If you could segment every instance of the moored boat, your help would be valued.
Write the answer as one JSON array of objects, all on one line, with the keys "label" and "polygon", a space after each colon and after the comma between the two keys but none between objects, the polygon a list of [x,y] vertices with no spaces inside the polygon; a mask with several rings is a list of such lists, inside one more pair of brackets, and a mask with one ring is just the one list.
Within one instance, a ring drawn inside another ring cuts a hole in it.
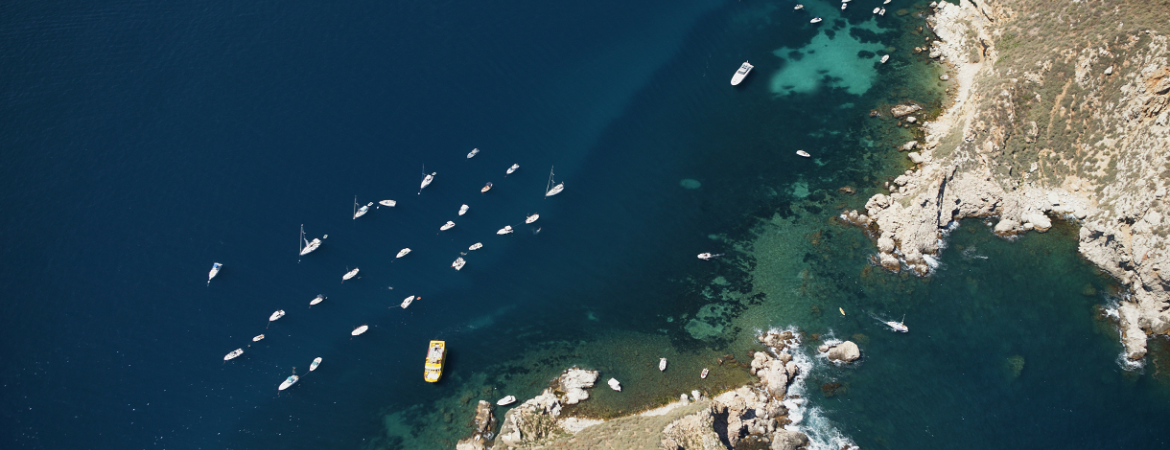
[{"label": "moored boat", "polygon": [[390,207],[395,207],[396,205],[396,201],[394,200],[386,199],[388,200],[383,200],[378,202],[380,205]]},{"label": "moored boat", "polygon": [[398,252],[396,256],[396,258],[401,258],[405,256],[411,252],[412,250],[409,248],[404,248]]},{"label": "moored boat", "polygon": [[236,358],[244,353],[244,350],[241,348],[237,348],[237,349],[230,352],[224,356],[224,361],[228,361]]},{"label": "moored boat", "polygon": [[441,231],[445,231],[450,229],[454,227],[456,224],[452,221],[448,221],[444,224],[440,228]]},{"label": "moored boat", "polygon": [[665,358],[660,358],[659,366],[660,371],[665,371],[665,370],[667,366],[667,359]]},{"label": "moored boat", "polygon": [[358,327],[357,327],[352,331],[351,332],[351,336],[358,336],[364,333],[369,329],[368,325],[364,324]]},{"label": "moored boat", "polygon": [[797,155],[808,158],[812,156],[804,150],[799,150],[795,152]]},{"label": "moored boat", "polygon": [[347,281],[355,277],[358,273],[360,269],[356,268],[352,270],[343,275],[343,281]]},{"label": "moored boat", "polygon": [[413,295],[404,299],[404,300],[400,305],[402,309],[406,309],[417,298],[421,298]]},{"label": "moored boat", "polygon": [[253,342],[257,342],[264,339],[265,337],[265,335],[263,333],[252,338]]},{"label": "moored boat", "polygon": [[467,154],[467,159],[470,159],[477,155],[480,151],[478,148],[472,148],[474,149]]},{"label": "moored boat", "polygon": [[705,379],[708,375],[709,374],[709,370],[706,368],[704,368],[701,373],[701,379]]},{"label": "moored boat", "polygon": [[509,395],[502,398],[495,403],[499,406],[504,406],[509,405],[516,402],[516,397]]},{"label": "moored boat", "polygon": [[881,57],[880,62],[884,64],[884,63],[888,61],[890,57],[888,54]]},{"label": "moored boat", "polygon": [[883,5],[888,4],[893,0],[884,0],[883,3]]},{"label": "moored boat", "polygon": [[740,84],[746,77],[754,67],[749,62],[745,61],[741,66],[734,74],[732,78],[730,83],[734,86]]},{"label": "moored boat", "polygon": [[498,235],[502,235],[511,234],[513,231],[512,227],[509,225],[502,228],[495,233]]},{"label": "moored boat", "polygon": [[438,382],[441,377],[446,354],[445,345],[445,341],[433,340],[429,342],[424,368],[424,380],[431,383]]},{"label": "moored boat", "polygon": [[425,174],[425,164],[423,170],[424,176],[420,184],[419,196],[421,194],[421,190],[428,186],[432,182],[434,178],[437,174],[437,172],[433,172],[430,174]]},{"label": "moored boat", "polygon": [[879,16],[884,16],[886,10],[883,6],[878,13]]},{"label": "moored boat", "polygon": [[355,220],[363,216],[368,212],[369,208],[373,203],[371,202],[367,205],[361,206],[359,209],[357,201],[355,195],[354,206],[354,210],[353,219]]},{"label": "moored boat", "polygon": [[546,192],[545,197],[550,197],[556,195],[560,193],[564,190],[564,183],[555,184],[554,175],[552,168],[550,168],[550,175],[548,183],[546,186]]},{"label": "moored boat", "polygon": [[314,298],[310,303],[310,306],[314,306],[321,303],[326,297],[320,294]]},{"label": "moored boat", "polygon": [[469,206],[467,204],[463,204],[460,208],[458,212],[458,216],[462,216],[469,210]]},{"label": "moored boat", "polygon": [[318,357],[313,360],[313,361],[309,369],[310,372],[315,371],[318,367],[322,361],[323,359],[322,357]]},{"label": "moored boat", "polygon": [[794,10],[800,10],[804,9],[804,8],[803,4],[797,4],[796,6],[795,4]]},{"label": "moored boat", "polygon": [[272,322],[278,320],[284,316],[286,311],[282,310],[278,310],[276,311],[270,315],[269,322]]},{"label": "moored boat", "polygon": [[620,382],[614,378],[610,378],[607,383],[609,387],[615,391],[619,391],[619,393],[622,389],[620,385]]},{"label": "moored boat", "polygon": [[823,21],[823,19],[819,17],[815,17],[809,21],[811,22],[809,23],[819,23]]},{"label": "moored boat", "polygon": [[472,251],[477,250],[483,247],[483,244],[478,242],[474,244],[468,247]]},{"label": "moored boat", "polygon": [[533,213],[533,214],[526,217],[525,223],[527,224],[531,224],[535,222],[539,219],[539,214],[535,213]]},{"label": "moored boat", "polygon": [[283,382],[279,386],[278,390],[283,391],[290,387],[299,381],[299,377],[296,375],[292,375]]},{"label": "moored boat", "polygon": [[457,259],[452,263],[451,267],[458,271],[462,269],[466,263],[466,261],[461,257],[457,257]]},{"label": "moored boat", "polygon": [[493,186],[492,182],[487,182],[484,187],[481,188],[481,193],[485,193],[489,191]]},{"label": "moored boat", "polygon": [[207,284],[209,285],[210,281],[215,277],[216,277],[220,270],[223,264],[214,261],[212,269],[209,272]]},{"label": "moored boat", "polygon": [[521,167],[517,164],[514,164],[508,168],[505,175],[509,175],[513,173]]}]

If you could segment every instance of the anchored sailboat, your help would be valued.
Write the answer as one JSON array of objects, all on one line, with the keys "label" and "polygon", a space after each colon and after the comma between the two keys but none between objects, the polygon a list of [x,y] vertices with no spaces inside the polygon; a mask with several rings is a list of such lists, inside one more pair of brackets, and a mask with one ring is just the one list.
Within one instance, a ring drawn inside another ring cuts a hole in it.
[{"label": "anchored sailboat", "polygon": [[420,184],[420,188],[418,194],[421,195],[421,191],[430,184],[433,180],[435,175],[437,175],[437,171],[430,174],[425,174],[425,165],[423,165],[423,178]]},{"label": "anchored sailboat", "polygon": [[353,219],[355,220],[360,217],[364,215],[368,212],[369,206],[373,205],[372,201],[367,205],[359,207],[357,201],[357,196],[355,196],[354,203],[354,212]]},{"label": "anchored sailboat", "polygon": [[316,250],[320,246],[322,242],[320,238],[316,238],[310,242],[306,239],[302,223],[300,233],[300,242],[299,255],[302,256],[306,255]]},{"label": "anchored sailboat", "polygon": [[548,183],[546,186],[546,192],[545,197],[550,197],[556,195],[560,193],[564,190],[564,182],[554,185],[554,177],[553,168],[550,168],[550,175]]}]

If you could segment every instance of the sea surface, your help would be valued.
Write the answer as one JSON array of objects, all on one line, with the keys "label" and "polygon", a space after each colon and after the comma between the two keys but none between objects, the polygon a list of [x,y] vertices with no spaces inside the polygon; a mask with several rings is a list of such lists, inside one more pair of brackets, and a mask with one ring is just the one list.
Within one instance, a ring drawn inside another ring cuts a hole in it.
[{"label": "sea surface", "polygon": [[[361,1],[335,5],[294,0],[279,2],[12,2],[0,19],[0,192],[1,272],[0,347],[6,363],[0,378],[0,446],[25,449],[450,448],[467,433],[476,400],[534,396],[561,370],[577,364],[623,380],[622,394],[599,388],[576,412],[603,418],[657,406],[695,388],[713,394],[751,380],[727,355],[744,360],[756,333],[772,328],[800,330],[805,337],[804,418],[790,425],[812,434],[817,448],[936,448],[1166,447],[1160,418],[1169,412],[1164,366],[1170,354],[1159,340],[1144,367],[1124,367],[1109,311],[1119,292],[1075,253],[1075,225],[1007,242],[976,220],[957,226],[932,278],[887,273],[872,265],[873,245],[864,232],[835,219],[846,208],[856,208],[910,164],[892,148],[917,135],[869,112],[913,98],[937,113],[948,87],[913,46],[923,40],[923,3],[894,4],[881,19],[869,13],[879,0],[855,0],[844,14],[832,3],[740,1],[449,2]],[[814,346],[833,339],[855,339],[866,356],[858,366],[836,367],[815,356]],[[440,384],[422,382],[422,358],[431,339],[446,339],[450,355]],[[328,235],[319,251],[297,257],[301,225],[310,239]],[[904,315],[911,334],[889,334],[878,321]],[[398,201],[353,220],[355,202]],[[745,59],[756,67],[740,87],[727,82]],[[565,193],[544,199],[552,170]],[[301,381],[283,393],[275,387],[295,371]],[[206,275],[214,261],[225,265],[210,284]],[[419,191],[422,173],[437,173],[431,186]],[[223,355],[238,347],[244,355],[224,364]],[[694,258],[701,251],[723,255],[710,262]],[[340,276],[354,267],[361,275],[342,284]],[[288,315],[271,324],[265,319],[278,308]],[[370,332],[353,338],[349,330],[365,323]],[[460,272],[449,266],[459,255],[468,261]],[[421,296],[406,310],[397,305],[410,295]],[[658,372],[658,357],[669,357],[670,370]]]}]

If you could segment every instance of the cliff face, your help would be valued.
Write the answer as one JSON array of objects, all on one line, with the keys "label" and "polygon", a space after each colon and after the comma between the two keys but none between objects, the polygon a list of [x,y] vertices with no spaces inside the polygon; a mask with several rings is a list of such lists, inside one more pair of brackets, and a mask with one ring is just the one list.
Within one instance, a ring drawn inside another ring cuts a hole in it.
[{"label": "cliff face", "polygon": [[1170,333],[1170,251],[1166,247],[1170,231],[1164,199],[1170,174],[1170,2],[1075,2],[1020,0],[961,0],[960,5],[940,3],[929,22],[939,39],[931,44],[929,56],[947,65],[954,102],[939,118],[924,125],[925,141],[910,157],[919,166],[891,183],[889,193],[872,196],[858,222],[874,228],[883,267],[928,274],[945,228],[953,221],[967,217],[998,217],[995,232],[1001,236],[1049,229],[1052,217],[1080,222],[1080,253],[1130,289],[1119,310],[1123,341],[1130,360],[1144,358],[1147,334]]}]

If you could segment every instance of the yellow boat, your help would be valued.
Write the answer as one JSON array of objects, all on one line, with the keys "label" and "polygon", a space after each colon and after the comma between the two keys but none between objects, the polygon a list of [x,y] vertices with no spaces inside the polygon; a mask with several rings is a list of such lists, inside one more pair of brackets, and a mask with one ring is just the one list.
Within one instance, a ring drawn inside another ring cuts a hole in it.
[{"label": "yellow boat", "polygon": [[445,346],[445,341],[432,340],[429,345],[425,365],[424,377],[425,381],[433,383],[438,382],[441,376],[446,353]]}]

